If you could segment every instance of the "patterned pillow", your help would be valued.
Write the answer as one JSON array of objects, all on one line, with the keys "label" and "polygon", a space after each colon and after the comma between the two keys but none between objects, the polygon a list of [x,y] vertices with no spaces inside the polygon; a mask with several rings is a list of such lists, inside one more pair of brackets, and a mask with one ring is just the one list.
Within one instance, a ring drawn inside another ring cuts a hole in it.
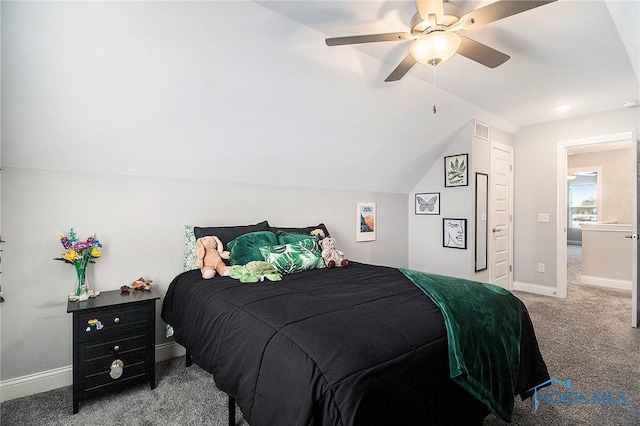
[{"label": "patterned pillow", "polygon": [[197,269],[195,265],[196,257],[196,252],[195,248],[196,240],[194,232],[194,227],[189,225],[184,225],[184,250],[183,271],[189,271],[187,270]]},{"label": "patterned pillow", "polygon": [[252,261],[262,261],[264,260],[259,248],[263,246],[271,246],[277,244],[277,239],[275,234],[269,231],[258,231],[256,232],[251,232],[240,236],[229,242],[228,247],[230,251],[230,261],[231,265],[245,265]]},{"label": "patterned pillow", "polygon": [[274,265],[281,274],[290,274],[310,269],[323,268],[325,267],[320,250],[316,242],[312,239],[305,239],[296,243],[280,245],[259,247],[259,249],[265,261]]}]

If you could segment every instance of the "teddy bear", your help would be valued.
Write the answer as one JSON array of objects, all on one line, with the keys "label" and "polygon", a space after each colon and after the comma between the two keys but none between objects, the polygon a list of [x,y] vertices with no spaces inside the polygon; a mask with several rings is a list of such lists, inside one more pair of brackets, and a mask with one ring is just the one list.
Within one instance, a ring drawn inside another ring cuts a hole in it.
[{"label": "teddy bear", "polygon": [[202,279],[209,279],[214,277],[216,272],[221,276],[227,276],[229,271],[227,266],[222,259],[229,259],[230,253],[227,251],[223,251],[223,245],[219,238],[215,236],[205,236],[196,240],[196,267],[201,268]]},{"label": "teddy bear", "polygon": [[321,240],[318,243],[322,249],[321,254],[327,268],[340,267],[344,267],[348,266],[348,260],[344,258],[344,253],[336,249],[336,243],[334,238],[330,237],[326,237]]}]

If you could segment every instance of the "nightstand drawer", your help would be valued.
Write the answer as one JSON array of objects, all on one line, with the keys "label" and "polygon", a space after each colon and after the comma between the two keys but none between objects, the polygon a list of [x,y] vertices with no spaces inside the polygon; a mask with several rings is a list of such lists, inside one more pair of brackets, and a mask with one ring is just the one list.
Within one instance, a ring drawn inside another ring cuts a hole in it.
[{"label": "nightstand drawer", "polygon": [[100,341],[92,344],[90,343],[82,345],[80,349],[80,359],[84,361],[85,363],[94,359],[107,356],[124,354],[133,351],[148,349],[150,341],[148,334],[143,333],[124,338],[116,339],[106,342]]},{"label": "nightstand drawer", "polygon": [[130,331],[134,328],[144,328],[150,319],[151,311],[149,305],[142,305],[134,307],[113,309],[107,309],[90,313],[82,313],[78,315],[79,325],[81,329],[79,337],[80,341],[84,341],[96,339],[103,339],[106,337],[115,336]]},{"label": "nightstand drawer", "polygon": [[[130,370],[135,370],[139,364],[144,363],[148,366],[149,356],[148,351],[142,350],[138,350],[126,354],[114,355],[85,361],[80,367],[82,376],[85,383],[82,387],[87,388],[95,385],[93,381],[96,376],[102,376],[106,374],[105,381],[99,383],[113,382],[118,380],[110,377],[109,374],[111,370],[112,363],[117,360],[122,361],[123,373],[121,377],[127,378]],[[109,380],[106,380],[107,376]]]},{"label": "nightstand drawer", "polygon": [[129,361],[125,360],[122,374],[118,379],[113,379],[110,375],[110,368],[105,369],[86,376],[82,379],[81,390],[85,395],[92,392],[101,391],[105,391],[111,386],[117,385],[122,382],[126,382],[134,378],[143,378],[147,376],[148,368],[148,361],[143,358],[136,361]]}]

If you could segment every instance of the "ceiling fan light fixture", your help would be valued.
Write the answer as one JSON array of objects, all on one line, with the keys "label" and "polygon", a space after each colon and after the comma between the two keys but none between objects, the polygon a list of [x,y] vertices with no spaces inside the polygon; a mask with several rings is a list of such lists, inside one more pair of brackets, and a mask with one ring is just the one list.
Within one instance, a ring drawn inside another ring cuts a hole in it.
[{"label": "ceiling fan light fixture", "polygon": [[436,65],[449,59],[455,55],[459,48],[462,42],[462,38],[457,33],[448,31],[437,30],[429,33],[419,38],[412,43],[409,49],[412,56],[417,62],[428,65]]}]

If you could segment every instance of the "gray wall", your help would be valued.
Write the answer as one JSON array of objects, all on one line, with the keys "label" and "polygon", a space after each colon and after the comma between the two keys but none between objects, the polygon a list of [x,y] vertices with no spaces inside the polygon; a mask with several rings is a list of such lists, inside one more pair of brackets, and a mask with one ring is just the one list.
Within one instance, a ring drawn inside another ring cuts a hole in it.
[{"label": "gray wall", "polygon": [[[557,267],[556,263],[557,251],[556,243],[557,233],[563,229],[564,224],[558,225],[556,215],[558,198],[557,189],[557,152],[558,142],[628,132],[634,127],[640,127],[640,109],[622,109],[618,110],[526,127],[517,132],[514,139],[515,155],[514,179],[515,193],[514,218],[515,238],[514,261],[514,281],[529,284],[535,284],[548,287],[556,287]],[[537,214],[543,212],[550,213],[550,223],[537,223]],[[537,273],[537,263],[546,263],[546,273]]]},{"label": "gray wall", "polygon": [[[58,235],[73,226],[83,238],[94,232],[104,245],[103,256],[88,269],[92,287],[97,290],[113,290],[142,276],[154,281],[153,286],[163,295],[174,276],[182,270],[184,225],[226,225],[255,223],[265,219],[275,226],[306,226],[324,222],[348,258],[357,261],[394,266],[407,266],[407,232],[406,195],[368,192],[311,189],[90,173],[49,171],[9,168],[2,171],[2,235],[4,240],[2,265],[3,289],[6,301],[2,306],[2,380],[71,365],[71,315],[66,313],[66,296],[73,290],[75,273],[70,265],[51,260],[63,252]],[[356,206],[357,201],[377,202],[377,240],[372,242],[355,242]],[[165,342],[163,322],[157,321],[157,343]]]}]

